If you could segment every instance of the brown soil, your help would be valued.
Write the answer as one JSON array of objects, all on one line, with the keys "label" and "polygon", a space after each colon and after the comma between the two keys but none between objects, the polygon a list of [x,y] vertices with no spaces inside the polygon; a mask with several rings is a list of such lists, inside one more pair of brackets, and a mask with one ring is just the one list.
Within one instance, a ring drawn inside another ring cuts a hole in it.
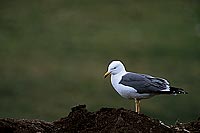
[{"label": "brown soil", "polygon": [[125,132],[125,133],[129,132],[134,133],[139,132],[143,133],[152,132],[185,132],[189,131],[196,132],[200,132],[200,120],[188,123],[183,124],[178,122],[176,125],[170,127],[165,125],[161,122],[159,120],[153,119],[143,114],[138,114],[133,111],[124,109],[122,108],[118,109],[112,108],[102,108],[98,111],[94,112],[90,112],[87,110],[85,105],[80,105],[75,107],[74,107],[67,117],[62,118],[53,122],[47,122],[39,120],[12,119],[8,118],[4,119],[0,119],[0,133],[34,133],[38,132],[42,133],[44,132],[61,133],[68,132],[72,133],[81,132],[81,133],[86,132]]}]

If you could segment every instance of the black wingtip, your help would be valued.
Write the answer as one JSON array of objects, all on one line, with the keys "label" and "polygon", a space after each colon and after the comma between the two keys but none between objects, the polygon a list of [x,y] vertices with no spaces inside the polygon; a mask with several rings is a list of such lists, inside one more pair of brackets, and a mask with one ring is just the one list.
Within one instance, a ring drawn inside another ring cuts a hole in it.
[{"label": "black wingtip", "polygon": [[170,92],[172,92],[172,94],[188,94],[188,92],[183,90],[184,89],[174,87],[170,87]]}]

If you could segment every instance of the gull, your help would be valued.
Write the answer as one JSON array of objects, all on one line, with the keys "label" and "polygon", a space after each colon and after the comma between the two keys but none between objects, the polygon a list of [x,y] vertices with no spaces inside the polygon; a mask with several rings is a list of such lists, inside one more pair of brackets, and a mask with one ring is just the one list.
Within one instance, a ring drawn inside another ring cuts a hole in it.
[{"label": "gull", "polygon": [[147,99],[152,97],[156,95],[165,94],[173,95],[182,94],[187,94],[187,92],[180,88],[178,88],[170,86],[169,82],[165,79],[157,77],[154,77],[150,75],[144,74],[135,73],[131,72],[127,72],[122,62],[118,61],[113,61],[109,64],[107,72],[104,74],[104,78],[105,78],[109,75],[111,75],[111,83],[114,89],[123,97],[129,99],[135,99],[135,112],[140,113],[140,101],[143,99]]}]

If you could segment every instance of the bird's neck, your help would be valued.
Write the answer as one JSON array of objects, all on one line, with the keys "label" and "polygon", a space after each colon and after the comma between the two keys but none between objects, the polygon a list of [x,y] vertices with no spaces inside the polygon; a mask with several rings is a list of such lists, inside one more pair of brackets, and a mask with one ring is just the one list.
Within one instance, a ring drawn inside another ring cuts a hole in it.
[{"label": "bird's neck", "polygon": [[121,71],[118,73],[110,76],[117,77],[121,77],[121,76],[126,74],[127,73],[126,70],[122,70],[124,71]]},{"label": "bird's neck", "polygon": [[128,72],[124,71],[122,71],[114,75],[111,75],[111,83],[115,90],[116,90],[119,94],[121,89],[118,87],[118,85],[122,78],[122,76],[126,74]]}]

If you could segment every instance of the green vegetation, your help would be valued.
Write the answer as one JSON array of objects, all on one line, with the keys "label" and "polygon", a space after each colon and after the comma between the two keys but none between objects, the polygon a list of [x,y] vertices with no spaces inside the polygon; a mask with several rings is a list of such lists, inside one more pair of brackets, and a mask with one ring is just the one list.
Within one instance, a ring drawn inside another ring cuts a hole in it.
[{"label": "green vegetation", "polygon": [[121,0],[103,0],[99,1],[89,0],[60,0],[40,1],[42,0],[28,1],[24,0],[16,1],[2,1],[0,5],[0,58],[1,62],[0,67],[0,117],[31,118],[43,119],[51,121],[67,114],[72,106],[79,104],[87,104],[89,109],[94,111],[102,107],[122,107],[130,109],[134,109],[134,101],[129,101],[120,97],[112,88],[109,79],[104,80],[103,75],[107,67],[111,60],[116,59],[123,61],[126,66],[127,70],[167,78],[172,85],[183,88],[189,92],[189,95],[175,96],[159,96],[142,102],[142,112],[156,118],[168,123],[173,123],[178,119],[185,122],[196,119],[200,111],[199,99],[200,71],[200,2],[196,0],[153,1],[143,0],[142,1],[132,0],[125,1]]}]

